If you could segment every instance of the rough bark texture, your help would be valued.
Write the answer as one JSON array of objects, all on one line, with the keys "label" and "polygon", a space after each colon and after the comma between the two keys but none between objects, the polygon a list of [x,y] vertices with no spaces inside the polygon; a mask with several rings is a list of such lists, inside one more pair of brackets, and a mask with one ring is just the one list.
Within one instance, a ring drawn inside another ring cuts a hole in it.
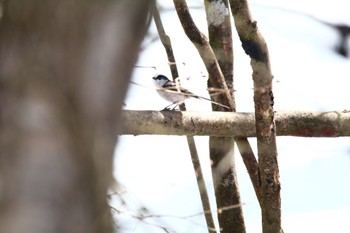
[{"label": "rough bark texture", "polygon": [[281,208],[279,172],[277,156],[276,135],[276,129],[274,120],[272,82],[273,76],[271,70],[269,56],[266,42],[258,30],[256,21],[252,20],[247,2],[246,0],[230,0],[231,9],[235,22],[236,29],[242,43],[242,46],[246,53],[251,59],[251,65],[253,70],[254,92],[255,113],[257,137],[259,170],[261,185],[260,189],[261,197],[262,220],[263,232],[282,232],[281,221]]},{"label": "rough bark texture", "polygon": [[94,2],[61,0],[57,1],[12,0],[3,2],[3,14],[0,24],[0,190],[0,220],[1,232],[13,233],[18,232],[36,233],[105,232],[113,232],[113,225],[106,194],[108,187],[112,181],[112,161],[116,137],[115,126],[120,127],[120,111],[133,65],[136,60],[140,43],[143,37],[148,5],[148,1],[107,1]]}]

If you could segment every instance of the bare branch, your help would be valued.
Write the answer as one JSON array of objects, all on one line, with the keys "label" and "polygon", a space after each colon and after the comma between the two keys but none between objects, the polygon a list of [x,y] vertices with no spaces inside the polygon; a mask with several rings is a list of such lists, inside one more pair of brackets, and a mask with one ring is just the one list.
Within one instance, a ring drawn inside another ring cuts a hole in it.
[{"label": "bare branch", "polygon": [[[111,209],[118,214],[128,216],[135,219],[145,224],[160,228],[164,230],[170,231],[173,232],[167,226],[153,223],[145,220],[150,219],[175,219],[186,220],[186,221],[198,226],[202,226],[196,222],[192,221],[192,219],[199,216],[204,215],[212,214],[210,210],[205,211],[189,215],[181,216],[172,215],[164,214],[136,214],[130,211],[126,211],[110,206]],[[228,206],[224,206],[215,210],[217,213],[221,213],[226,212],[233,209],[241,208],[244,204],[245,203],[239,203],[237,204]],[[208,232],[216,232],[216,228],[215,227],[203,226],[204,227],[202,228],[207,228]]]},{"label": "bare branch", "polygon": [[[215,229],[214,219],[212,213],[210,205],[209,197],[203,177],[203,174],[194,138],[193,136],[186,136],[194,169],[196,175],[196,179],[198,188],[201,198],[202,206],[205,213],[205,217],[208,229]],[[163,26],[159,12],[155,4],[153,13],[154,15],[154,20],[162,43],[165,49],[167,54],[168,60],[171,64],[170,67],[173,78],[174,79],[178,78],[179,76],[176,63],[175,58],[172,47],[170,38],[167,36]],[[179,106],[181,111],[186,111],[186,107],[184,103]]]},{"label": "bare branch", "polygon": [[276,135],[273,106],[273,101],[272,82],[273,76],[271,71],[270,62],[267,46],[263,37],[260,33],[257,27],[257,22],[252,19],[247,0],[230,0],[231,10],[235,21],[236,29],[242,43],[242,47],[251,59],[251,65],[253,70],[255,111],[257,138],[258,150],[259,172],[261,183],[261,203],[263,232],[276,233],[282,232],[281,221],[281,206],[279,172],[277,154]]},{"label": "bare branch", "polygon": [[174,56],[171,42],[170,38],[169,38],[164,29],[160,16],[159,12],[156,5],[156,2],[154,2],[153,15],[156,26],[161,42],[165,48],[169,63],[170,63],[170,67],[173,78],[175,78],[179,77],[178,71],[176,65],[175,56]]},{"label": "bare branch", "polygon": [[[203,113],[199,112],[155,111],[139,111],[123,110],[122,117],[123,127],[120,134],[142,135],[146,134],[161,135],[184,135],[199,136],[256,137],[254,113],[239,113],[217,112],[207,112]],[[275,112],[276,128],[276,132],[278,136],[321,137],[337,137],[350,136],[350,111],[334,111],[330,112]]]},{"label": "bare branch", "polygon": [[236,108],[226,84],[223,74],[219,66],[218,62],[206,36],[202,33],[199,30],[195,24],[190,14],[186,1],[182,0],[173,0],[179,18],[183,28],[187,36],[191,41],[197,49],[205,65],[208,72],[211,77],[210,82],[212,82],[212,86],[224,90],[223,94],[219,95],[215,101],[230,107],[232,111]]},{"label": "bare branch", "polygon": [[[228,0],[204,0],[208,26],[209,41],[218,63],[222,72],[230,94],[234,107],[231,111],[235,112],[236,108],[234,95],[233,68],[233,53],[232,40],[231,19]],[[218,207],[235,204],[241,202],[235,164],[234,141],[232,137],[209,137],[210,153],[210,158],[212,162],[212,171],[217,203]],[[242,208],[236,208],[218,214],[218,218],[220,226],[220,232],[225,233],[238,233],[245,232],[245,227]],[[215,77],[209,75],[208,87],[211,88],[214,82]],[[212,105],[213,111],[221,111],[217,106]],[[215,101],[220,101],[213,96],[211,97]],[[245,142],[249,145],[248,139]]]}]

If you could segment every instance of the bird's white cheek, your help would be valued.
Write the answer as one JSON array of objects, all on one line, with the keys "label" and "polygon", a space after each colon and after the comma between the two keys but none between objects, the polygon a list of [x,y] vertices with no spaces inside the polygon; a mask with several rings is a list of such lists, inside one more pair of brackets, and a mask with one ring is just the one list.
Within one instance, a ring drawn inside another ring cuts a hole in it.
[{"label": "bird's white cheek", "polygon": [[155,82],[153,82],[156,87],[159,87],[159,81],[155,80],[153,81]]}]

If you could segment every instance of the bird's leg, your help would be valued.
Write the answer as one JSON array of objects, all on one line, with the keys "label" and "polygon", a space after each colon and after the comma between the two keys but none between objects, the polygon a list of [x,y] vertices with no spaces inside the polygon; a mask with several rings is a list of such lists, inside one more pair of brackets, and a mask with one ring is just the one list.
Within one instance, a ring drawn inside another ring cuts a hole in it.
[{"label": "bird's leg", "polygon": [[[162,110],[160,111],[170,111],[174,110],[174,109],[176,106],[176,102],[173,103],[167,106]],[[175,107],[173,108],[169,108],[174,105],[175,103]]]},{"label": "bird's leg", "polygon": [[178,105],[179,104],[175,104],[173,108],[170,110],[175,111],[177,110],[175,109]]},{"label": "bird's leg", "polygon": [[[171,104],[167,106],[162,110],[160,111],[176,111],[175,107],[176,108],[179,104],[179,103],[180,102],[176,101]],[[174,104],[174,107],[171,108],[171,106],[173,106]]]}]

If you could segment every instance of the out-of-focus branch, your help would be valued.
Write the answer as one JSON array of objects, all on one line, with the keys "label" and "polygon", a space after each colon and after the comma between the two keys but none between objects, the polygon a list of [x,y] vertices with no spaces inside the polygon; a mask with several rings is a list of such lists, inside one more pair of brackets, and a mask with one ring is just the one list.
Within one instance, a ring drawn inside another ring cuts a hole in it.
[{"label": "out-of-focus branch", "polygon": [[0,211],[0,220],[1,232],[53,233],[84,232],[113,232],[113,220],[107,201],[107,191],[113,180],[112,166],[116,137],[115,127],[120,128],[120,112],[133,67],[139,51],[139,46],[144,36],[146,29],[145,23],[148,12],[149,1],[107,0],[103,1],[65,0],[38,1],[34,0],[1,1],[2,15],[0,26],[0,173],[1,180]]},{"label": "out-of-focus branch", "polygon": [[173,55],[173,50],[170,38],[169,37],[166,33],[163,26],[158,9],[157,8],[156,2],[154,1],[153,11],[153,15],[156,26],[161,42],[165,48],[169,63],[170,63],[170,68],[173,78],[175,78],[179,77],[174,54]]},{"label": "out-of-focus branch", "polygon": [[[217,112],[207,112],[203,113],[199,112],[155,111],[141,111],[123,110],[122,117],[123,127],[119,134],[134,135],[178,135],[232,137],[256,137],[254,113],[239,113]],[[335,111],[331,112],[275,112],[276,132],[278,136],[318,137],[339,137],[350,136],[350,111]]]},{"label": "out-of-focus branch", "polygon": [[[208,230],[209,229],[215,229],[214,220],[211,209],[210,204],[209,197],[203,176],[203,174],[194,138],[193,136],[186,136],[194,169],[196,175],[196,179],[198,188],[201,198],[202,205],[205,215]],[[153,12],[154,18],[155,23],[158,31],[159,36],[167,54],[168,60],[170,63],[170,68],[174,80],[179,76],[176,63],[175,58],[172,47],[170,38],[166,35],[156,3],[155,3]],[[184,103],[179,106],[181,111],[186,111],[186,107]]]},{"label": "out-of-focus branch", "polygon": [[257,137],[258,150],[259,172],[261,184],[260,189],[261,193],[260,203],[262,211],[262,218],[263,232],[282,232],[281,221],[281,206],[279,172],[277,155],[276,136],[276,129],[274,120],[272,82],[273,76],[271,71],[270,62],[267,45],[263,37],[260,33],[257,27],[257,22],[252,19],[247,0],[230,0],[231,9],[235,22],[236,29],[242,43],[242,47],[251,59],[251,65],[253,70],[254,92],[255,113]]}]

